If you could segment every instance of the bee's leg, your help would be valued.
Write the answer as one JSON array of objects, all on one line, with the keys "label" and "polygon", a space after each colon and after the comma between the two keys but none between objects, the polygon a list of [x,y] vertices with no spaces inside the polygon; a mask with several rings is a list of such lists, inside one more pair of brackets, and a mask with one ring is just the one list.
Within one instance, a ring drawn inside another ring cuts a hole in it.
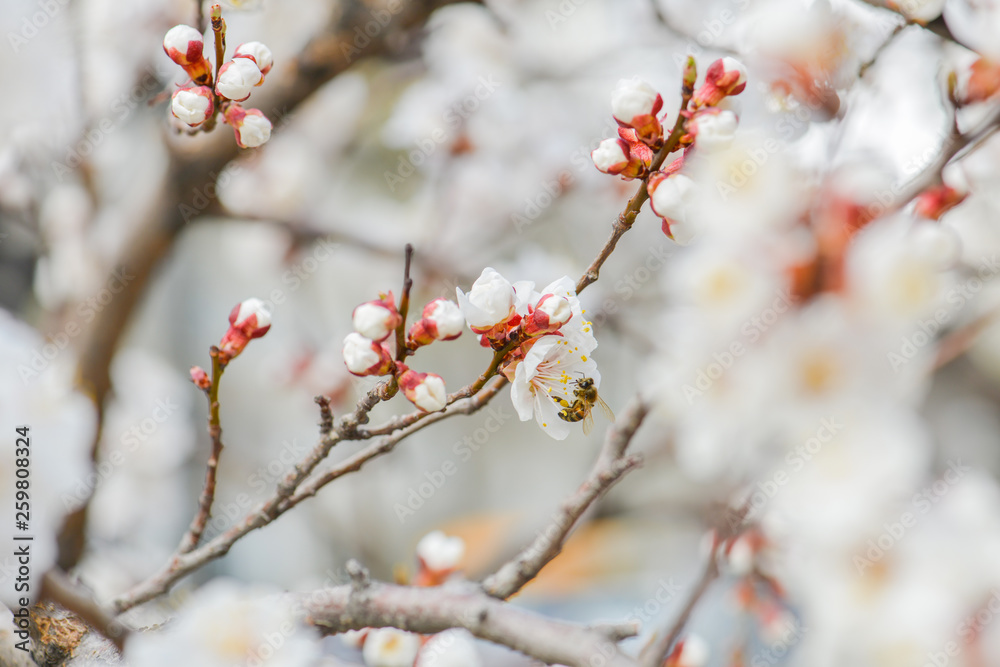
[{"label": "bee's leg", "polygon": [[563,398],[559,396],[552,396],[552,399],[559,405],[565,408],[570,408],[573,404]]}]

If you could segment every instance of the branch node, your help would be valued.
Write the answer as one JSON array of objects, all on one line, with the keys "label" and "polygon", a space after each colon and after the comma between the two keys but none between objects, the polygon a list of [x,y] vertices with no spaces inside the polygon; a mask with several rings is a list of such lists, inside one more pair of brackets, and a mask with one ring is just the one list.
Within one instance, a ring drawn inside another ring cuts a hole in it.
[{"label": "branch node", "polygon": [[345,568],[351,580],[352,590],[356,593],[361,593],[370,587],[371,583],[370,576],[368,570],[355,559],[351,559],[346,563]]}]

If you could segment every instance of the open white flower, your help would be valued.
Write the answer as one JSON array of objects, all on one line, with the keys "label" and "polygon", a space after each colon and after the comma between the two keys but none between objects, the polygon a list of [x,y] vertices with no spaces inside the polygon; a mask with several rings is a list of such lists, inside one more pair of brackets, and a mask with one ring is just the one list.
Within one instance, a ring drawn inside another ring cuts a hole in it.
[{"label": "open white flower", "polygon": [[600,376],[595,362],[589,356],[597,346],[590,322],[585,320],[572,279],[564,277],[543,288],[541,293],[535,292],[529,283],[518,283],[518,304],[534,303],[546,293],[566,298],[574,315],[560,329],[558,333],[539,337],[515,368],[512,380],[511,397],[514,407],[522,421],[527,421],[533,416],[546,433],[557,440],[565,439],[570,431],[570,424],[557,416],[562,407],[554,399],[560,397],[572,403],[575,399],[573,392],[576,380],[586,377],[593,378],[596,386],[600,386]]}]

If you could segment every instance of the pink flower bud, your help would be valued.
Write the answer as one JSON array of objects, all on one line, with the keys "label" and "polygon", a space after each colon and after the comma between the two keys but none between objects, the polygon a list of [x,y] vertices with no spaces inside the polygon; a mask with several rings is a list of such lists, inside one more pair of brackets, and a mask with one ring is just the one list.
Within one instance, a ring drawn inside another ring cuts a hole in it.
[{"label": "pink flower bud", "polygon": [[238,145],[243,148],[254,148],[264,144],[269,140],[272,127],[271,123],[262,112],[257,109],[245,109],[238,104],[229,104],[224,113],[225,121],[233,127]]},{"label": "pink flower bud", "polygon": [[635,129],[639,140],[652,144],[663,138],[663,128],[656,116],[662,108],[662,97],[646,82],[634,76],[634,78],[620,81],[612,96],[612,112],[615,119],[621,126]]},{"label": "pink flower bud", "polygon": [[272,68],[273,64],[273,56],[271,50],[265,45],[258,41],[254,41],[241,44],[237,47],[234,54],[234,58],[251,58],[257,66],[262,76],[261,81],[256,84],[258,86],[263,83],[263,77],[267,75]]},{"label": "pink flower bud", "polygon": [[201,389],[207,391],[211,386],[211,381],[209,376],[205,370],[197,365],[190,368],[190,376],[193,383]]},{"label": "pink flower bud", "polygon": [[388,295],[382,294],[380,299],[364,303],[355,308],[352,317],[355,330],[365,337],[377,342],[385,340],[399,325],[402,321],[402,317],[397,311],[391,291]]},{"label": "pink flower bud", "polygon": [[440,376],[430,373],[420,373],[407,369],[399,377],[398,382],[408,400],[424,412],[435,412],[443,409],[447,404],[447,395],[444,382]]},{"label": "pink flower bud", "polygon": [[219,71],[218,80],[215,87],[215,92],[219,95],[234,101],[242,101],[248,98],[254,86],[261,82],[262,76],[260,69],[252,58],[241,57],[229,61],[222,65]]},{"label": "pink flower bud", "polygon": [[427,304],[423,309],[422,318],[413,324],[409,331],[409,340],[417,346],[426,345],[436,340],[453,340],[460,336],[464,328],[465,320],[460,309],[453,301],[443,298],[437,298]]},{"label": "pink flower bud", "polygon": [[343,351],[344,360],[349,372],[358,376],[385,375],[391,372],[395,365],[392,355],[386,347],[367,338],[357,332],[349,334],[344,340]]},{"label": "pink flower bud", "polygon": [[230,327],[219,344],[219,348],[226,361],[236,357],[242,352],[251,339],[258,338],[266,334],[271,325],[271,315],[261,300],[254,298],[250,298],[235,306],[229,316]]},{"label": "pink flower bud", "polygon": [[551,294],[544,294],[534,308],[529,308],[529,314],[523,319],[522,324],[525,334],[532,337],[554,332],[572,318],[573,314],[569,301],[564,297]]},{"label": "pink flower bud", "polygon": [[202,34],[193,27],[181,24],[173,27],[166,33],[163,43],[164,51],[174,62],[183,67],[194,82],[200,85],[210,84],[212,75],[211,65],[204,55],[204,44]]},{"label": "pink flower bud", "polygon": [[206,121],[214,112],[214,97],[210,88],[206,86],[180,88],[172,94],[171,111],[174,116],[191,127],[197,127]]},{"label": "pink flower bud", "polygon": [[747,72],[743,64],[730,56],[714,61],[707,71],[705,83],[695,93],[692,101],[695,108],[716,105],[727,96],[739,95],[745,89],[747,78]]}]

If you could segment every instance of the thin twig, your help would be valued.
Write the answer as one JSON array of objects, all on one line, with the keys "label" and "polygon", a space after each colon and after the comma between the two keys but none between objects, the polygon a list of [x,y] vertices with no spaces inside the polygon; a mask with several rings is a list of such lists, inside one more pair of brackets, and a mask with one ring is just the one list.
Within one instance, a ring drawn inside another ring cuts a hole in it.
[{"label": "thin twig", "polygon": [[551,535],[549,530],[540,531],[535,541],[483,582],[483,587],[487,594],[500,599],[506,599],[518,592],[540,572],[542,568],[560,553],[574,526],[590,506],[627,473],[641,464],[641,459],[638,455],[626,456],[626,450],[648,411],[637,397],[624,410],[615,424],[609,428],[599,457],[587,478],[574,494],[565,500],[554,520],[556,530]]},{"label": "thin twig", "polygon": [[401,317],[401,322],[397,327],[395,332],[396,344],[396,361],[402,362],[410,352],[406,343],[406,328],[410,297],[410,294],[413,282],[410,274],[413,254],[413,246],[407,242],[405,249],[404,277],[402,292],[397,309]]},{"label": "thin twig", "polygon": [[210,517],[216,489],[217,474],[219,462],[223,448],[219,398],[219,386],[226,366],[221,362],[219,349],[213,345],[210,351],[212,362],[212,381],[207,393],[209,404],[209,412],[208,429],[211,439],[212,450],[207,465],[206,476],[197,511],[187,532],[183,537],[178,549],[179,553],[186,553],[194,549],[198,544]]},{"label": "thin twig", "polygon": [[663,636],[655,636],[646,646],[640,655],[639,662],[642,667],[661,667],[669,650],[680,635],[687,623],[691,614],[706,591],[719,574],[715,551],[710,555],[698,583],[692,591],[685,603],[680,613],[668,631]]},{"label": "thin twig", "polygon": [[321,420],[319,424],[320,428],[320,435],[322,439],[326,439],[330,437],[334,427],[333,422],[334,417],[331,408],[331,401],[329,397],[325,396],[317,396],[313,398],[315,402],[320,408]]}]

